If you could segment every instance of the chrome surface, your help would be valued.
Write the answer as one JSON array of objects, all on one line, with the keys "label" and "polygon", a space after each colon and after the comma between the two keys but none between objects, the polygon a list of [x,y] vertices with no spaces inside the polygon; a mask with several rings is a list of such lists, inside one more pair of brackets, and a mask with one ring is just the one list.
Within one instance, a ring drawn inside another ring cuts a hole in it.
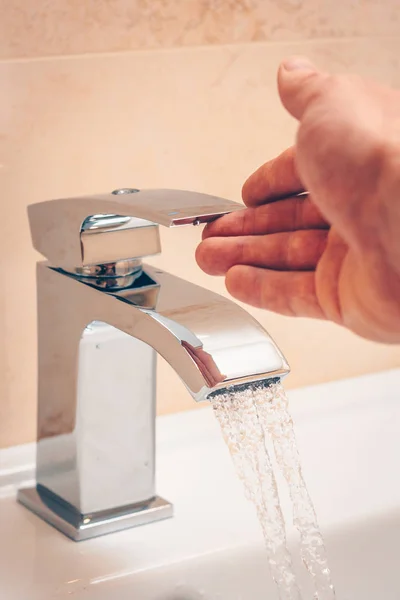
[{"label": "chrome surface", "polygon": [[140,273],[142,270],[142,263],[140,259],[126,259],[128,260],[123,260],[112,263],[108,263],[97,265],[91,265],[75,268],[73,272],[75,274],[84,277],[95,278],[99,277],[108,278],[117,278]]},{"label": "chrome surface", "polygon": [[117,226],[124,225],[130,221],[130,217],[123,216],[119,215],[109,214],[106,215],[101,214],[95,215],[86,218],[81,227],[81,231],[95,230]]},{"label": "chrome surface", "polygon": [[[102,511],[147,501],[156,496],[155,483],[155,459],[156,353],[152,348],[122,330],[114,328],[101,320],[102,308],[96,305],[98,295],[108,303],[114,299],[111,291],[107,293],[39,264],[38,269],[39,315],[39,391],[36,481],[67,502],[82,514]],[[80,292],[90,292],[82,305]],[[122,318],[129,320],[129,315],[123,310]]]},{"label": "chrome surface", "polygon": [[143,257],[157,254],[161,251],[161,247],[158,226],[147,220],[130,217],[123,217],[115,215],[110,216],[102,215],[100,219],[91,217],[84,222],[80,233],[76,236],[80,244],[82,258],[80,262],[72,264],[67,268],[65,263],[54,263],[69,270],[75,270],[102,264],[111,264],[135,260],[139,260]]},{"label": "chrome surface", "polygon": [[[85,515],[96,513],[118,514],[127,506],[148,503],[155,496],[155,364],[156,352],[167,360],[196,401],[206,400],[218,390],[251,381],[283,377],[289,372],[288,364],[272,339],[257,321],[231,300],[145,264],[127,287],[112,289],[113,282],[126,279],[99,274],[90,277],[68,272],[46,261],[37,264],[38,316],[38,414],[37,485],[59,501],[52,505],[54,510],[67,503],[76,514]],[[50,202],[41,204],[38,212],[29,207],[33,240],[39,240],[38,230],[45,238],[46,206],[53,215],[60,215]],[[74,236],[78,239],[82,220],[71,216],[82,204],[70,200],[69,221],[79,223]],[[89,203],[94,216],[105,215],[103,200],[98,207],[91,198]],[[51,256],[54,247],[47,245],[51,235],[43,246]],[[68,201],[54,201],[56,207],[66,206]],[[108,238],[99,233],[98,237],[106,245]],[[227,209],[229,202],[221,200],[220,205]],[[114,206],[112,215],[121,212]],[[123,225],[116,226],[118,236]],[[141,198],[139,191],[131,197]],[[116,264],[125,257],[116,257]],[[40,515],[49,520],[43,510]]]},{"label": "chrome surface", "polygon": [[113,290],[125,289],[132,286],[137,279],[142,275],[142,261],[139,259],[127,259],[112,263],[108,263],[97,265],[90,265],[76,268],[71,271],[63,270],[68,274],[72,274],[82,279],[86,278],[89,283],[101,289],[115,291]]},{"label": "chrome surface", "polygon": [[[139,258],[160,253],[160,243],[157,225],[163,225],[169,227],[180,225],[205,223],[229,212],[242,209],[242,206],[234,202],[213,196],[188,191],[154,189],[156,190],[142,190],[136,193],[107,194],[55,200],[35,204],[28,207],[32,238],[34,247],[54,265],[68,270],[85,265],[98,264],[130,258]],[[82,229],[82,224],[93,215],[109,215],[133,218],[129,221],[107,227]]]},{"label": "chrome surface", "polygon": [[19,489],[18,496],[19,502],[74,541],[81,541],[109,533],[113,533],[132,527],[146,524],[173,517],[173,509],[172,505],[160,497],[156,497],[148,501],[134,505],[123,507],[118,511],[106,511],[84,515],[77,513],[70,507],[60,507],[60,503],[44,490],[35,487]]},{"label": "chrome surface", "polygon": [[[108,291],[124,290],[132,286],[140,275],[140,270],[137,273],[129,275],[124,276],[112,277],[106,276],[90,277],[81,276],[82,278],[86,278],[88,283],[98,288]],[[64,272],[68,273],[67,271]]]},{"label": "chrome surface", "polygon": [[117,195],[126,194],[130,194],[139,192],[141,190],[134,188],[121,188],[113,191],[112,194]]}]

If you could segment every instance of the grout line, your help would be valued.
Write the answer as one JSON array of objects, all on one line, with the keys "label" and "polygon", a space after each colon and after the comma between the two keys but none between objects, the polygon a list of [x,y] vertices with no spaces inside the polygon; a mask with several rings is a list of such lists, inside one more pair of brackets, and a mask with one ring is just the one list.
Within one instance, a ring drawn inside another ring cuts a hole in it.
[{"label": "grout line", "polygon": [[247,47],[274,46],[278,47],[287,46],[312,46],[319,43],[326,44],[334,42],[340,44],[370,40],[380,41],[384,40],[398,42],[400,38],[394,34],[386,35],[376,35],[345,36],[341,37],[320,37],[300,39],[269,40],[237,42],[218,44],[213,44],[176,46],[128,49],[104,52],[106,51],[63,54],[55,54],[47,56],[23,57],[8,57],[0,58],[0,66],[3,64],[25,64],[41,62],[62,61],[83,59],[106,58],[114,58],[122,56],[143,55],[148,55],[164,53],[177,53],[195,51],[212,51],[218,48],[232,49],[240,47],[246,48]]}]

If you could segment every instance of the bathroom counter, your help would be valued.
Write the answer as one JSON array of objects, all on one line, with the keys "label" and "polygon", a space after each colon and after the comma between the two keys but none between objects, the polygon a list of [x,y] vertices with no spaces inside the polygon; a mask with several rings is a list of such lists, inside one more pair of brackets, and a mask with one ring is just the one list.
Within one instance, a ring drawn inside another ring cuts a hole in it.
[{"label": "bathroom counter", "polygon": [[[0,452],[0,600],[100,599],[177,600],[242,598],[242,593],[250,593],[248,582],[242,584],[235,579],[237,560],[245,567],[258,569],[252,577],[255,588],[248,597],[257,600],[264,584],[258,581],[265,562],[262,537],[252,506],[245,499],[211,408],[158,418],[157,425],[157,492],[174,504],[175,518],[78,543],[71,541],[16,502],[15,489],[30,472],[35,445],[29,445]],[[397,553],[400,530],[400,484],[398,461],[400,453],[400,369],[292,391],[289,395],[305,476],[332,559],[334,577],[346,600],[361,600],[359,589],[351,595],[347,591],[360,584],[349,569],[356,556],[360,559],[360,569],[368,569],[373,556],[388,552],[389,559],[376,568],[392,569],[395,577],[398,559],[390,555],[391,544]],[[364,600],[378,596],[379,576],[386,579],[380,595],[388,600],[400,598],[400,584],[388,582],[387,577],[378,573],[376,587],[370,582]],[[366,549],[368,535],[374,536],[376,549]],[[290,507],[286,496],[283,500],[284,514],[290,517]],[[224,576],[225,567],[216,568],[221,558],[232,578]],[[350,547],[354,558],[345,556]]]}]

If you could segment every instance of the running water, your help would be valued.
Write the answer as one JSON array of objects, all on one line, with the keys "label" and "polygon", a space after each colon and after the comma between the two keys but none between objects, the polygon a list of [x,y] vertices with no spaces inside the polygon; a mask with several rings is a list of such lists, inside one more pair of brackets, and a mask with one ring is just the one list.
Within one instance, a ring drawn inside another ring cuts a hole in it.
[{"label": "running water", "polygon": [[334,600],[335,596],[322,537],[318,525],[315,511],[304,481],[292,422],[284,389],[279,380],[270,380],[236,387],[233,391],[227,390],[216,395],[213,400],[213,407],[239,477],[244,485],[246,497],[254,503],[262,529],[267,549],[267,556],[272,576],[277,586],[280,600],[302,600],[301,592],[297,584],[290,554],[287,547],[285,524],[281,509],[277,486],[271,460],[266,443],[266,437],[271,439],[276,461],[287,483],[293,508],[293,521],[300,534],[300,552],[302,560],[313,582],[316,600]]}]

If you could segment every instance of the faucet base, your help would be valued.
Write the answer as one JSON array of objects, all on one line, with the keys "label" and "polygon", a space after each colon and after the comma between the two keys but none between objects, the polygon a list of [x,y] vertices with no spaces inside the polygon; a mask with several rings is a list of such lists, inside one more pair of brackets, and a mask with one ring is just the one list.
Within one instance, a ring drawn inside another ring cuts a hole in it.
[{"label": "faucet base", "polygon": [[80,541],[106,534],[168,518],[173,516],[173,505],[158,496],[145,502],[91,514],[83,515],[75,512],[67,504],[63,505],[57,501],[57,497],[41,486],[28,487],[18,490],[18,501],[45,521],[74,541]]}]

